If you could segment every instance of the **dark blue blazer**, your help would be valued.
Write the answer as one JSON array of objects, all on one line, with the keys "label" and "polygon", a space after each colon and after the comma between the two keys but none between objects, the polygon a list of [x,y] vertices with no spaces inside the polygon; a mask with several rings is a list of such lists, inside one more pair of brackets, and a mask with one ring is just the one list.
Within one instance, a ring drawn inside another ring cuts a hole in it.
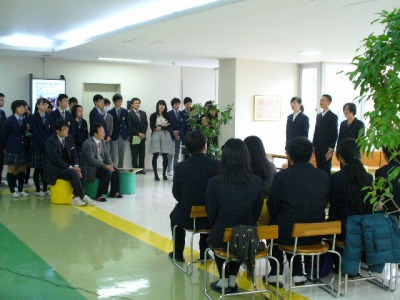
[{"label": "dark blue blazer", "polygon": [[[47,138],[49,138],[53,133],[53,131],[51,127],[51,118],[49,114],[45,113],[46,120],[44,124],[41,117],[35,113],[29,117],[28,122],[30,126],[32,134],[31,139],[32,146],[32,150],[35,152],[44,152],[45,150],[45,145]],[[38,117],[39,119],[36,118]]]},{"label": "dark blue blazer", "polygon": [[95,107],[90,111],[89,118],[89,122],[91,127],[94,123],[98,123],[102,125],[105,131],[105,138],[106,140],[109,136],[109,135],[105,121],[103,117],[98,111],[96,107]]},{"label": "dark blue blazer", "polygon": [[174,110],[169,110],[171,111],[168,111],[170,125],[169,130],[173,141],[174,139],[175,141],[175,137],[172,132],[178,130],[180,131],[180,135],[181,141],[183,137],[182,137],[185,125],[185,119],[186,117],[181,110],[178,113],[178,117],[176,117]]},{"label": "dark blue blazer", "polygon": [[129,115],[127,110],[121,107],[120,110],[120,117],[118,117],[115,107],[108,112],[109,113],[113,116],[113,132],[111,136],[112,141],[113,140],[118,140],[119,136],[124,140],[128,139],[130,135],[130,124]]},{"label": "dark blue blazer", "polygon": [[5,146],[5,152],[8,153],[18,154],[27,153],[29,149],[29,141],[26,135],[27,129],[27,122],[25,117],[22,126],[20,126],[14,114],[6,119],[5,124],[4,122],[2,134],[4,140]]},{"label": "dark blue blazer", "polygon": [[[56,134],[54,134],[47,139],[45,147],[46,163],[43,178],[44,181],[51,185],[55,185],[57,178],[57,170],[62,169],[68,169],[70,166],[70,164],[62,159],[63,149],[61,144]],[[78,156],[72,136],[68,136],[65,140],[66,147],[68,156],[73,165],[79,165],[79,160]]]},{"label": "dark blue blazer", "polygon": [[0,143],[3,144],[4,142],[3,138],[2,137],[3,126],[7,117],[6,116],[4,111],[2,110],[0,110],[1,119],[0,120]]},{"label": "dark blue blazer", "polygon": [[88,139],[89,136],[88,127],[87,121],[85,119],[81,119],[81,126],[79,129],[78,123],[75,119],[74,121],[75,131],[74,142],[79,152],[82,147],[83,142]]},{"label": "dark blue blazer", "polygon": [[336,114],[334,114],[330,109],[323,118],[321,113],[317,114],[315,130],[313,140],[313,144],[316,150],[322,153],[326,153],[329,148],[335,149],[336,142],[338,137],[338,118]]},{"label": "dark blue blazer", "polygon": [[[69,127],[69,136],[74,136],[75,134],[74,122],[74,118],[71,112],[67,111],[65,113],[65,121],[68,123]],[[54,129],[54,124],[58,119],[62,119],[61,113],[60,113],[59,109],[56,109],[50,113],[51,121],[52,128]]]},{"label": "dark blue blazer", "polygon": [[309,119],[303,112],[299,112],[299,113],[293,122],[293,114],[289,115],[287,119],[286,132],[286,143],[291,139],[295,137],[306,137],[308,140],[309,126]]}]

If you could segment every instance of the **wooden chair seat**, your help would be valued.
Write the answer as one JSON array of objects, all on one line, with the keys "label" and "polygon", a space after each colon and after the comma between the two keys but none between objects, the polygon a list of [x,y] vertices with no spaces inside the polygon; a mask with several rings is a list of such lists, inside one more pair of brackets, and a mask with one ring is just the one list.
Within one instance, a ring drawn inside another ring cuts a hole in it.
[{"label": "wooden chair seat", "polygon": [[[323,253],[327,252],[330,248],[330,244],[322,242],[319,244],[307,245],[301,246],[297,246],[297,251],[295,251],[299,254],[306,254],[319,253]],[[286,252],[293,253],[294,251],[294,246],[289,246],[279,245],[280,249]]]}]

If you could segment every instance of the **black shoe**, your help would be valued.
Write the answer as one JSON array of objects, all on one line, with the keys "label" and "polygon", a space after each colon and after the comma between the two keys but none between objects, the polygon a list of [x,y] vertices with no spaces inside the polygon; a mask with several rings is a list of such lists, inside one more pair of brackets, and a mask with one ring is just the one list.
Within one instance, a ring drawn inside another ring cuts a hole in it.
[{"label": "black shoe", "polygon": [[230,291],[230,293],[234,293],[238,292],[238,286],[236,283],[234,287],[229,287]]},{"label": "black shoe", "polygon": [[160,177],[159,179],[158,175],[155,175],[154,180],[156,181],[160,181]]},{"label": "black shoe", "polygon": [[[185,262],[185,260],[183,256],[184,255],[177,255],[176,253],[175,259],[176,261],[181,262]],[[170,252],[169,255],[170,258],[173,259],[173,252]]]},{"label": "black shoe", "polygon": [[147,173],[143,170],[139,172],[141,173],[139,174],[145,175]]},{"label": "black shoe", "polygon": [[168,177],[165,175],[163,175],[163,180],[168,180]]},{"label": "black shoe", "polygon": [[[211,283],[211,289],[219,293],[222,293],[222,288],[217,286],[217,284],[219,280],[218,280],[215,282]],[[229,294],[231,293],[231,289],[228,287],[226,288],[225,289],[225,294]]]}]

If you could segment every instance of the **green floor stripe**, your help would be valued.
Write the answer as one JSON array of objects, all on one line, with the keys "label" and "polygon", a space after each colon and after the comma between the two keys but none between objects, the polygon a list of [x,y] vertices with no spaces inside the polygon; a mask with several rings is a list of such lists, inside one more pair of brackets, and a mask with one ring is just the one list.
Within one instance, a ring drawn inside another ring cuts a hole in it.
[{"label": "green floor stripe", "polygon": [[[67,288],[71,285],[52,268],[3,225],[0,222],[0,297],[2,300],[37,299],[45,300],[48,299],[68,300],[72,299],[76,300],[85,299],[76,289]],[[57,286],[50,283],[48,281],[56,284],[61,286]]]}]

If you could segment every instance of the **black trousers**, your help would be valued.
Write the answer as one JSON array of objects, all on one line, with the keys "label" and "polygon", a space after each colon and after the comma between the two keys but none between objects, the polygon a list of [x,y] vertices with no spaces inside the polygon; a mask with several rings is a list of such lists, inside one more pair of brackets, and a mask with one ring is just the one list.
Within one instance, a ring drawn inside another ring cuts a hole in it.
[{"label": "black trousers", "polygon": [[71,184],[73,188],[73,193],[75,197],[79,197],[83,198],[85,196],[84,187],[85,182],[86,178],[86,174],[84,170],[82,169],[81,168],[82,175],[82,179],[81,177],[80,179],[78,174],[75,170],[71,168],[72,169],[58,169],[57,172],[57,179],[61,179],[65,180],[70,181]]},{"label": "black trousers", "polygon": [[[185,241],[186,231],[182,228],[178,226],[176,229],[175,234],[175,250],[177,257],[182,256],[183,254],[184,249],[185,245]],[[200,256],[203,257],[204,253],[204,252],[208,247],[208,245],[207,240],[209,235],[207,234],[200,234],[199,246],[200,252]],[[175,225],[171,223],[171,230],[173,234],[173,229]]]},{"label": "black trousers", "polygon": [[0,182],[2,182],[2,173],[4,165],[4,155],[5,157],[4,150],[5,150],[4,147],[3,141],[0,141]]},{"label": "black trousers", "polygon": [[[240,264],[239,263],[235,261],[230,261],[232,262],[228,263],[225,269],[225,278],[228,278],[228,276],[237,276],[238,273],[240,268]],[[222,278],[222,268],[223,264],[225,261],[225,259],[220,258],[216,256],[215,255],[215,259],[220,278]]]},{"label": "black trousers", "polygon": [[[303,275],[303,268],[301,260],[301,255],[297,255],[294,259],[293,266],[293,276],[299,276]],[[275,245],[273,248],[273,257],[275,257],[278,261],[280,265],[280,267],[279,274],[282,275],[283,273],[283,266],[284,268],[283,261],[284,261],[283,256],[283,252]],[[270,260],[271,271],[269,275],[276,275],[277,273],[277,266],[275,261],[274,260]],[[292,257],[292,255],[288,253],[286,253],[286,257],[289,263]]]},{"label": "black trousers", "polygon": [[99,178],[99,184],[96,196],[96,199],[104,194],[104,195],[108,195],[108,188],[111,180],[111,189],[109,194],[113,196],[117,193],[121,192],[120,191],[120,182],[119,173],[118,169],[114,167],[116,171],[112,172],[103,168],[98,168],[96,172],[96,178]]},{"label": "black trousers", "polygon": [[320,149],[316,148],[315,149],[315,155],[317,166],[317,168],[322,170],[326,172],[329,175],[331,175],[332,157],[327,161],[325,158],[325,156],[328,151],[321,151]]},{"label": "black trousers", "polygon": [[144,170],[145,152],[145,139],[142,139],[140,143],[135,145],[131,145],[132,166],[134,168],[143,168]]}]

